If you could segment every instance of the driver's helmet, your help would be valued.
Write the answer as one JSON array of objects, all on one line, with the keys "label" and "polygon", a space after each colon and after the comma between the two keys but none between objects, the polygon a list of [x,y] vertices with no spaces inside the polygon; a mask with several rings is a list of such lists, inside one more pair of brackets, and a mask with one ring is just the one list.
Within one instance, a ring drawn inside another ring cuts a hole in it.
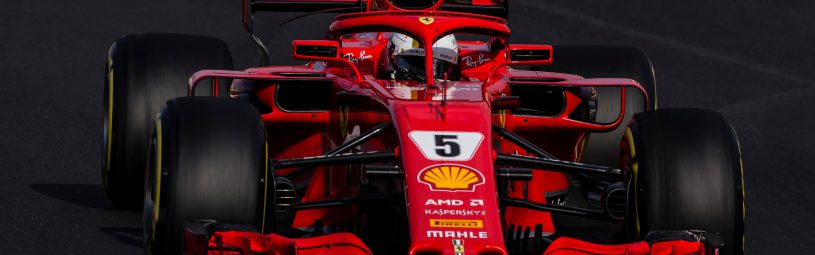
[{"label": "driver's helmet", "polygon": [[[399,33],[393,33],[390,39],[388,48],[390,51],[392,74],[392,79],[399,80],[414,80],[424,82],[426,75],[425,63],[424,59],[425,53],[425,49],[421,47],[420,42],[409,36]],[[457,68],[459,53],[455,37],[451,34],[437,40],[433,46],[434,64],[434,78],[438,80],[446,79],[451,80],[457,79],[455,71]]]}]

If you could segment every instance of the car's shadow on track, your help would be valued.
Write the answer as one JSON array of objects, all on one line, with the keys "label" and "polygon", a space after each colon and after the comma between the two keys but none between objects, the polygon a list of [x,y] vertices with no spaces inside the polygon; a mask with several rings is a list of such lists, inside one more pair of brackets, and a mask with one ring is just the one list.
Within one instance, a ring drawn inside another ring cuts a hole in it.
[{"label": "car's shadow on track", "polygon": [[144,234],[142,228],[122,227],[101,227],[100,230],[105,233],[113,236],[119,241],[126,244],[131,245],[138,247],[143,247],[143,238]]},{"label": "car's shadow on track", "polygon": [[[58,200],[85,207],[102,210],[118,211],[118,209],[113,208],[105,196],[102,185],[86,184],[46,183],[34,183],[29,185],[30,189],[44,195]],[[143,243],[143,230],[139,227],[100,227],[99,230],[104,233],[113,236],[119,241],[126,244],[138,247],[142,247]]]},{"label": "car's shadow on track", "polygon": [[29,185],[29,188],[39,193],[55,199],[86,207],[107,210],[114,210],[114,209],[105,197],[102,185],[84,184],[47,183],[34,183]]}]

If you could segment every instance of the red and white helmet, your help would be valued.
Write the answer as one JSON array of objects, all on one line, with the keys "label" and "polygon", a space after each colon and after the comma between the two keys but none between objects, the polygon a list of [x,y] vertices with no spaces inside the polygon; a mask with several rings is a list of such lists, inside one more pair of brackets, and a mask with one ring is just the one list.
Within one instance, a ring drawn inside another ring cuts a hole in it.
[{"label": "red and white helmet", "polygon": [[[425,77],[424,59],[426,52],[418,40],[416,40],[409,36],[399,33],[393,33],[390,39],[389,48],[391,55],[393,74],[393,79],[402,80],[417,80],[424,81]],[[459,55],[455,36],[452,34],[441,38],[434,43],[432,47],[434,63],[434,78],[437,79],[455,79],[455,71],[457,67]]]}]

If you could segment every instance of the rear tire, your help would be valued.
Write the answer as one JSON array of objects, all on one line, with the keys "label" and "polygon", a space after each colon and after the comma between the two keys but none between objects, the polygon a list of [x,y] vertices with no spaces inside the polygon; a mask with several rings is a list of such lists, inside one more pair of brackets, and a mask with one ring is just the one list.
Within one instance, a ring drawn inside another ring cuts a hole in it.
[{"label": "rear tire", "polygon": [[700,230],[720,234],[726,244],[719,254],[744,254],[744,217],[745,209],[741,158],[737,137],[731,126],[720,113],[696,109],[666,109],[636,114],[623,140],[623,162],[631,171],[632,180],[629,185],[629,213],[627,218],[628,226],[634,238],[641,239],[651,230]]},{"label": "rear tire", "polygon": [[[187,95],[187,80],[195,72],[202,69],[232,69],[232,59],[226,44],[218,39],[201,36],[173,34],[140,34],[126,36],[117,40],[110,48],[105,72],[103,137],[102,146],[102,179],[107,196],[115,208],[136,209],[141,205],[146,153],[153,119],[168,99]],[[210,90],[201,87],[199,95],[211,94]],[[222,95],[226,95],[228,86],[220,86]]]},{"label": "rear tire", "polygon": [[[651,109],[656,109],[657,97],[655,76],[652,64],[647,55],[641,50],[633,47],[615,46],[577,45],[555,45],[553,49],[554,65],[537,67],[536,70],[574,74],[587,78],[627,78],[637,81],[645,90],[648,95],[649,102],[646,106],[645,100],[640,91],[632,88],[626,89],[626,110],[622,123],[628,123],[634,114]],[[626,127],[622,126],[608,133],[592,133],[585,146],[582,156],[581,161],[585,163],[608,166],[616,165],[618,161],[617,155],[619,142]],[[621,108],[619,89],[597,89],[598,104],[597,120],[610,122],[616,119]]]},{"label": "rear tire", "polygon": [[244,102],[208,97],[186,97],[168,101],[167,106],[157,118],[153,145],[144,196],[145,252],[149,254],[180,254],[183,248],[183,234],[185,222],[203,220],[250,223],[259,230],[263,229],[264,221],[266,192],[270,188],[268,178],[265,131],[256,108]]}]

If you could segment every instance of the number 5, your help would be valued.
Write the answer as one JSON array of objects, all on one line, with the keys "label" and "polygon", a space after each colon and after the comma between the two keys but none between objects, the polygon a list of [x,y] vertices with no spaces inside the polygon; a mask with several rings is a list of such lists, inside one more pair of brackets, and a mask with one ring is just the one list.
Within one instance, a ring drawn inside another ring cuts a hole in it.
[{"label": "number 5", "polygon": [[457,143],[458,137],[457,135],[435,135],[435,141],[436,149],[435,151],[437,155],[444,157],[454,157],[459,156],[461,152],[459,143]]}]

